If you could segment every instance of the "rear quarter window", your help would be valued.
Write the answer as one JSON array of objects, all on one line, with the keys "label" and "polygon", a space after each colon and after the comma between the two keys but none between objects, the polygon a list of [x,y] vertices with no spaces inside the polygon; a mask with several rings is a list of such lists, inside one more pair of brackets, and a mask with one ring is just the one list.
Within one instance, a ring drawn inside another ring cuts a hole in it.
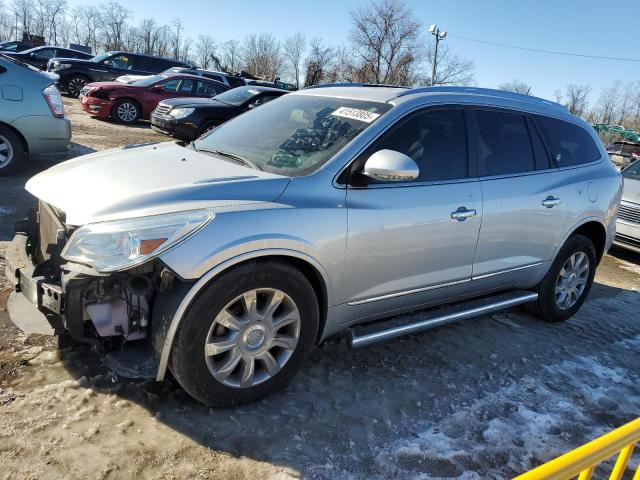
[{"label": "rear quarter window", "polygon": [[591,135],[581,126],[568,122],[548,117],[537,116],[536,120],[539,125],[546,140],[553,158],[559,167],[574,166],[589,163],[597,160],[601,157],[600,152]]}]

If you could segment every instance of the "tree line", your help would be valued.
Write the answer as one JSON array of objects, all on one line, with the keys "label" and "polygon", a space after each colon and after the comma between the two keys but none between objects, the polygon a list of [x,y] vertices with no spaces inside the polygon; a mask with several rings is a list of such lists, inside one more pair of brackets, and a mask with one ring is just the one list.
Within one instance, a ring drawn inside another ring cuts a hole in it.
[{"label": "tree line", "polygon": [[[301,87],[328,82],[359,82],[404,85],[474,85],[474,62],[457,54],[444,42],[439,45],[436,76],[432,82],[431,69],[434,53],[433,37],[425,32],[425,27],[403,0],[375,0],[350,12],[351,29],[343,44],[331,45],[318,37],[308,37],[299,32],[280,39],[269,33],[254,33],[242,39],[218,39],[209,34],[189,35],[182,21],[177,17],[168,24],[159,24],[152,18],[145,18],[134,24],[131,10],[114,0],[101,4],[93,4],[70,8],[65,0],[0,0],[0,39],[20,39],[23,32],[43,37],[47,44],[64,46],[73,43],[89,46],[94,53],[112,50],[137,52],[193,62],[203,68],[220,69],[234,73],[243,71],[268,80],[280,78]],[[616,81],[594,100],[590,86],[572,84],[555,92],[555,100],[565,105],[571,112],[593,123],[621,124],[631,128],[640,128],[640,82],[630,83]],[[499,88],[527,94],[532,94],[532,86],[517,80],[502,84]]]},{"label": "tree line", "polygon": [[[21,39],[23,32],[43,37],[47,44],[64,46],[73,43],[89,46],[94,53],[112,50],[137,52],[193,62],[204,68],[219,68],[234,73],[244,70],[256,76],[271,80],[277,77],[292,82],[299,87],[334,81],[347,81],[415,85],[431,84],[430,69],[432,54],[432,40],[411,10],[400,0],[381,0],[350,12],[352,25],[348,38],[341,45],[330,45],[318,37],[309,38],[298,32],[280,40],[269,33],[252,34],[243,39],[218,39],[209,34],[190,36],[179,17],[166,24],[159,24],[152,18],[146,18],[134,24],[131,10],[117,1],[69,8],[66,0],[0,0],[0,39]],[[438,53],[438,74],[434,84],[471,84],[473,80],[474,62],[457,55],[445,46]]]}]

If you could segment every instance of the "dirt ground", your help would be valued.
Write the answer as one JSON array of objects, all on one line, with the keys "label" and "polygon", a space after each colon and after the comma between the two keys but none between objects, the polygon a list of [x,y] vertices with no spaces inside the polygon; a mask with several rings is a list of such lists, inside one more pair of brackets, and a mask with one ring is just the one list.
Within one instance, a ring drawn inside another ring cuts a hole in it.
[{"label": "dirt ground", "polygon": [[[113,357],[101,358],[89,349],[53,337],[25,336],[12,325],[4,309],[8,295],[1,255],[6,243],[0,243],[0,479],[90,479],[141,478],[266,479],[509,478],[640,415],[640,256],[616,250],[605,256],[588,301],[576,316],[564,324],[545,324],[519,308],[358,350],[349,350],[343,337],[331,339],[318,348],[291,386],[255,404],[233,409],[209,409],[193,401],[171,379],[160,384],[139,376],[142,369],[129,369]],[[118,126],[86,117],[69,98],[64,101],[73,123],[74,146],[69,155],[40,159],[16,177],[0,179],[0,240],[8,240],[14,220],[33,200],[21,190],[27,178],[46,166],[82,153],[125,144],[166,139],[143,126],[136,128]]]}]

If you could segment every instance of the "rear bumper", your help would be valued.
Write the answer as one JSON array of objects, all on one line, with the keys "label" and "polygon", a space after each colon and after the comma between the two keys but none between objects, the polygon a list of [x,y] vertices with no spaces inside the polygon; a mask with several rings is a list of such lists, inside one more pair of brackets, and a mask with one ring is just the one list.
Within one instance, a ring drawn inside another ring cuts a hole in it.
[{"label": "rear bumper", "polygon": [[68,149],[71,139],[71,121],[67,118],[56,118],[51,115],[39,115],[33,116],[20,117],[11,124],[24,136],[27,143],[28,151],[31,154],[60,152]]},{"label": "rear bumper", "polygon": [[152,111],[150,118],[152,128],[161,133],[186,141],[191,141],[197,139],[198,127],[194,123],[187,119],[181,119],[177,120],[169,115],[159,114]]},{"label": "rear bumper", "polygon": [[82,95],[78,98],[84,111],[92,115],[102,117],[109,117],[114,103],[113,101],[100,99],[93,97],[87,97]]}]

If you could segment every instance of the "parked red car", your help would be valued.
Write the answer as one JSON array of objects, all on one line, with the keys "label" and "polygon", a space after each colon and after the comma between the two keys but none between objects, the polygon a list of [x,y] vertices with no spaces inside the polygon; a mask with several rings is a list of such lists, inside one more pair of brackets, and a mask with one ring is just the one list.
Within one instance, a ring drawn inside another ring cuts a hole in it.
[{"label": "parked red car", "polygon": [[179,97],[211,97],[230,89],[227,85],[217,81],[201,77],[185,74],[159,74],[127,84],[113,81],[109,82],[97,82],[88,84],[82,88],[79,98],[82,106],[85,111],[93,116],[110,117],[117,121],[127,124],[135,123],[140,119],[148,119],[151,113],[161,100]]}]

